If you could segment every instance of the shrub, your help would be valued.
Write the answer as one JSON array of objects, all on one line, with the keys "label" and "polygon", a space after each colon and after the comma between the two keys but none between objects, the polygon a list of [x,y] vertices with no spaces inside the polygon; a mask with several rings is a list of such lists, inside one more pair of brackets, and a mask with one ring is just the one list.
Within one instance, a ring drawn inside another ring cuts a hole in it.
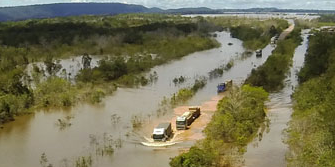
[{"label": "shrub", "polygon": [[213,154],[210,152],[206,152],[206,151],[195,146],[192,146],[189,151],[171,159],[170,163],[169,163],[171,167],[208,167],[212,166],[214,158]]},{"label": "shrub", "polygon": [[47,81],[42,82],[36,86],[36,88],[34,92],[35,102],[37,106],[46,107],[51,106],[58,107],[65,106],[69,106],[73,105],[76,101],[76,97],[77,89],[69,82],[61,78],[57,77],[52,77],[45,80]]}]

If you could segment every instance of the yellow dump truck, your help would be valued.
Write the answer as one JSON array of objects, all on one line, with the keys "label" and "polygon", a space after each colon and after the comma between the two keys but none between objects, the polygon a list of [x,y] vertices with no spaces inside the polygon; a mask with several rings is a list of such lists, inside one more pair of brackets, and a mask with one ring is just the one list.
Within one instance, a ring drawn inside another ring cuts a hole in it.
[{"label": "yellow dump truck", "polygon": [[200,107],[196,106],[191,106],[193,107],[189,107],[189,111],[184,112],[182,115],[177,117],[176,122],[176,129],[179,130],[186,130],[193,122],[196,119],[200,116]]}]

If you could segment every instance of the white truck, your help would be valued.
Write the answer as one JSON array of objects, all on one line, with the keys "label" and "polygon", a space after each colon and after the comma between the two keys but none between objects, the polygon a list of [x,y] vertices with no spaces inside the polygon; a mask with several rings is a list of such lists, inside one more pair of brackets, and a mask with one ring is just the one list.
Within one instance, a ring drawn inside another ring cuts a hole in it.
[{"label": "white truck", "polygon": [[153,132],[152,137],[154,140],[155,141],[161,141],[165,142],[167,140],[172,136],[172,132],[171,123],[167,122],[168,123],[161,123],[155,128],[154,128]]}]

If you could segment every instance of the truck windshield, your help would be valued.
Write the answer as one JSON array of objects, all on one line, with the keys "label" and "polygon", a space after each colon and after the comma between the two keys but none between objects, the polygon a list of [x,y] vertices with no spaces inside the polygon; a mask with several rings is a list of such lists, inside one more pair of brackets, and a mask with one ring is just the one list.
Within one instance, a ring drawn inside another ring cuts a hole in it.
[{"label": "truck windshield", "polygon": [[153,139],[163,139],[164,135],[163,137],[163,134],[157,135],[159,134],[154,134],[153,137]]},{"label": "truck windshield", "polygon": [[185,125],[185,121],[177,121],[176,124],[179,125]]}]

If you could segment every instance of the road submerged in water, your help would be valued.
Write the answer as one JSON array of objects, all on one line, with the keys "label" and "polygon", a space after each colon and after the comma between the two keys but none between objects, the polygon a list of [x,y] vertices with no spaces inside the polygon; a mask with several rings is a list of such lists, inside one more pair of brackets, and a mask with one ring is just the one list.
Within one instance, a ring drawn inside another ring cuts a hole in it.
[{"label": "road submerged in water", "polygon": [[308,42],[309,30],[302,30],[302,36],[303,40],[302,45],[298,46],[295,51],[293,59],[293,64],[287,77],[285,81],[285,87],[279,92],[270,94],[270,101],[266,104],[268,109],[268,117],[270,121],[270,125],[266,131],[262,136],[261,139],[256,137],[247,147],[247,151],[244,156],[245,160],[245,167],[270,167],[282,167],[286,166],[286,161],[285,156],[288,149],[286,144],[284,144],[285,136],[285,129],[287,128],[287,124],[291,118],[292,111],[292,101],[291,96],[295,89],[298,85],[297,74],[303,65],[305,56],[308,46]]}]

